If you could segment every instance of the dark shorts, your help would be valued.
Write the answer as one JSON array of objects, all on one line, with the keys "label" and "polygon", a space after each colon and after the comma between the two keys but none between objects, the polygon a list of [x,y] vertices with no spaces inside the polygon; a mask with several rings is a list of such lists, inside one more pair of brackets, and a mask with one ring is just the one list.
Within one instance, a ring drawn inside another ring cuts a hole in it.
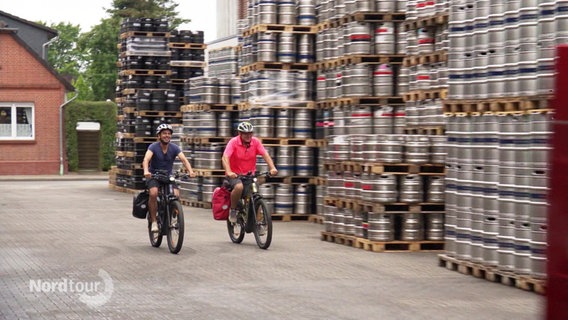
[{"label": "dark shorts", "polygon": [[[160,183],[159,181],[153,178],[151,178],[146,181],[146,185],[147,189],[150,189],[154,187],[159,187]],[[176,182],[176,184],[172,185],[175,187],[173,188],[179,189],[179,187]]]},{"label": "dark shorts", "polygon": [[233,178],[233,179],[226,176],[223,182],[223,186],[229,190],[230,191],[232,191],[237,184],[243,182],[238,178]]}]

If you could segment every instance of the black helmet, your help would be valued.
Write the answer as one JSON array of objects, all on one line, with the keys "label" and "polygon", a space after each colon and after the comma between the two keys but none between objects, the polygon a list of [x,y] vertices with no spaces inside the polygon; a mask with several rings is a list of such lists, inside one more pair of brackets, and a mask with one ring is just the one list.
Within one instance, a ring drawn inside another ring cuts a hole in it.
[{"label": "black helmet", "polygon": [[170,130],[170,133],[174,134],[173,133],[173,127],[169,124],[161,124],[157,127],[156,131],[156,135],[158,135],[164,130]]}]

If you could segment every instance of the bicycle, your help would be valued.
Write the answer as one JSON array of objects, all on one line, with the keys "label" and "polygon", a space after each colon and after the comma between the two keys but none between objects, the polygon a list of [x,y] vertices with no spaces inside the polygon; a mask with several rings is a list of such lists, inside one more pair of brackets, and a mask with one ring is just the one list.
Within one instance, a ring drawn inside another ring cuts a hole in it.
[{"label": "bicycle", "polygon": [[181,250],[184,238],[184,221],[183,208],[180,199],[174,194],[174,187],[177,178],[187,179],[189,175],[176,172],[170,176],[166,170],[159,170],[151,176],[160,182],[158,189],[157,206],[157,212],[156,216],[159,232],[151,232],[151,219],[148,213],[148,229],[151,245],[154,247],[160,247],[164,235],[166,235],[169,249],[171,253],[176,254]]},{"label": "bicycle", "polygon": [[232,242],[238,244],[242,242],[246,233],[253,232],[257,245],[262,249],[266,249],[270,246],[272,238],[272,218],[267,206],[262,196],[258,190],[257,178],[260,176],[269,176],[269,172],[264,172],[255,174],[239,175],[238,178],[242,181],[244,189],[241,197],[237,206],[237,220],[234,224],[227,219],[227,225],[229,236]]}]

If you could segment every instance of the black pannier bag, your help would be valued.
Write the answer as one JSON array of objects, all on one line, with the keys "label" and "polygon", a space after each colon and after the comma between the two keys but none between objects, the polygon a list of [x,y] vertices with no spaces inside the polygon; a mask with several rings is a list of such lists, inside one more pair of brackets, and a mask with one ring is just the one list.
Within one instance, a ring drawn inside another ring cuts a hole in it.
[{"label": "black pannier bag", "polygon": [[144,190],[133,197],[133,208],[132,215],[137,218],[142,219],[146,219],[146,218],[148,211],[148,206],[149,194],[147,190]]}]

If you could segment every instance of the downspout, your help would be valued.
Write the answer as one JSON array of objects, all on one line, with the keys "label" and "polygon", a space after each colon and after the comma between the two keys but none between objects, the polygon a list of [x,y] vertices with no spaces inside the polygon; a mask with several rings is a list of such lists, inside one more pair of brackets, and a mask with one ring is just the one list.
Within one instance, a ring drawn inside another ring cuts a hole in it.
[{"label": "downspout", "polygon": [[47,53],[46,48],[48,46],[59,38],[58,35],[42,45],[42,58],[46,61],[48,61]]},{"label": "downspout", "polygon": [[75,96],[73,97],[69,100],[60,105],[59,110],[60,121],[59,130],[60,138],[59,136],[60,162],[60,175],[62,176],[64,173],[64,160],[63,153],[64,155],[63,144],[63,138],[64,140],[63,133],[63,108],[74,100],[78,97],[79,93],[78,91],[75,91]]}]

